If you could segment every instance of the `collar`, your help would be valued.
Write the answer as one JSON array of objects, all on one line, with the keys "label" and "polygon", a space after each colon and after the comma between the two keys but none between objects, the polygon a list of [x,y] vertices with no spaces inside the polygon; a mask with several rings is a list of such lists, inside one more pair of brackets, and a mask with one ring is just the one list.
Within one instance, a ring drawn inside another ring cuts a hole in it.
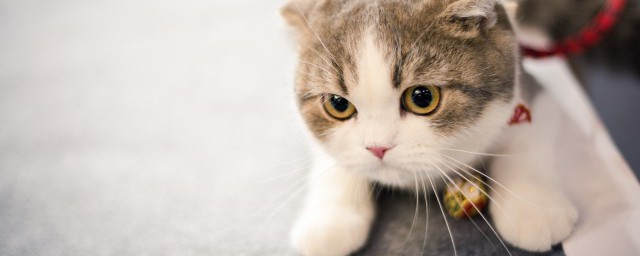
[{"label": "collar", "polygon": [[524,46],[520,46],[524,57],[541,58],[557,55],[564,55],[562,56],[579,54],[599,43],[604,37],[615,25],[618,21],[620,15],[626,4],[626,0],[607,0],[607,1],[589,25],[584,28],[577,34],[569,37],[553,45],[551,48],[542,50],[534,49]]}]

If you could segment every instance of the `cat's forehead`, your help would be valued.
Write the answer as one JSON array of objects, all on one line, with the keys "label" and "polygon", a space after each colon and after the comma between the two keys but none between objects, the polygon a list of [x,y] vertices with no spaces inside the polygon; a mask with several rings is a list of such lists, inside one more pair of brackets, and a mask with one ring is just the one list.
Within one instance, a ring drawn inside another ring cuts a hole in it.
[{"label": "cat's forehead", "polygon": [[342,41],[347,40],[364,40],[364,35],[373,29],[384,43],[392,43],[398,40],[408,41],[417,38],[426,31],[432,30],[435,25],[434,21],[444,8],[443,1],[377,1],[327,1],[319,8],[310,13],[307,21],[319,36],[329,41],[336,40]]},{"label": "cat's forehead", "polygon": [[365,64],[360,61],[367,45],[371,40],[383,55],[390,69],[391,80],[394,87],[408,86],[417,83],[431,83],[442,85],[453,83],[472,85],[483,83],[482,75],[478,72],[489,74],[512,68],[513,62],[504,63],[514,51],[512,39],[506,15],[501,15],[499,29],[485,35],[480,39],[455,37],[447,30],[456,29],[443,21],[442,14],[447,8],[447,1],[328,1],[310,13],[307,22],[313,33],[304,34],[307,38],[301,40],[301,59],[328,70],[332,77],[337,77],[332,91],[347,94],[350,86],[357,85],[359,66]]},{"label": "cat's forehead", "polygon": [[[333,0],[317,5],[295,21],[295,16],[289,21],[300,29],[300,62],[296,84],[296,90],[302,112],[316,135],[320,137],[329,133],[332,128],[340,126],[340,122],[327,117],[318,103],[328,94],[337,94],[353,102],[362,117],[370,113],[382,116],[396,116],[400,113],[399,96],[406,88],[418,85],[433,85],[443,88],[443,105],[437,113],[425,120],[433,124],[436,131],[442,134],[449,134],[468,125],[479,117],[486,106],[497,101],[506,102],[512,98],[517,65],[517,47],[506,14],[499,6],[477,4],[486,0],[423,1],[341,1]],[[477,19],[456,17],[452,20],[449,11],[462,15],[470,8]],[[491,16],[496,15],[494,22],[486,22]],[[451,5],[451,1],[470,5]],[[477,16],[477,10],[487,13]],[[486,6],[491,6],[492,11],[487,11]]]}]

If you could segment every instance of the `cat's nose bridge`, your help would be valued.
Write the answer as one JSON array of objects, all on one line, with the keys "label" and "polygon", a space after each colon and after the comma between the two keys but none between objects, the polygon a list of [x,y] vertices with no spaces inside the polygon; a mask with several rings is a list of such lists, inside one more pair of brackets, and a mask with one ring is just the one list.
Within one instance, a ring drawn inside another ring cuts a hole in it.
[{"label": "cat's nose bridge", "polygon": [[389,145],[394,142],[398,132],[399,115],[394,115],[390,113],[371,113],[364,116],[360,116],[361,134],[362,134],[363,142],[366,146],[373,145]]},{"label": "cat's nose bridge", "polygon": [[388,145],[394,142],[398,131],[398,125],[401,119],[400,112],[400,107],[397,96],[390,86],[384,86],[384,90],[380,89],[376,90],[369,88],[367,89],[363,87],[354,93],[358,110],[358,123],[365,146],[376,145]]},{"label": "cat's nose bridge", "polygon": [[359,118],[368,125],[381,127],[390,126],[395,126],[395,122],[399,121],[400,117],[400,113],[399,108],[395,108],[393,104],[385,100],[383,105],[381,102],[377,102],[377,104],[371,104],[359,114]]},{"label": "cat's nose bridge", "polygon": [[370,121],[381,122],[385,122],[390,120],[395,119],[400,117],[400,105],[392,90],[391,92],[386,92],[380,95],[371,94],[367,97],[362,100],[359,105],[362,105],[359,115],[360,116],[369,120]]},{"label": "cat's nose bridge", "polygon": [[365,120],[362,121],[372,124],[370,125],[383,125],[390,122],[395,121],[399,119],[399,111],[391,111],[383,109],[379,109],[377,110],[365,112],[360,114],[360,118]]}]

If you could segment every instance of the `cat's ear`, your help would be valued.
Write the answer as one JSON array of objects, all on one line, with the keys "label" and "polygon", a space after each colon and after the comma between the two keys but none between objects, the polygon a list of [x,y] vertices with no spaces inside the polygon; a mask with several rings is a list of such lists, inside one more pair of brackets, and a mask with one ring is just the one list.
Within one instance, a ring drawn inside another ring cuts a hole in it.
[{"label": "cat's ear", "polygon": [[442,22],[448,31],[450,31],[454,36],[466,38],[470,38],[478,36],[482,31],[486,31],[496,25],[497,19],[496,5],[498,5],[499,0],[455,0],[448,5],[440,16]]},{"label": "cat's ear", "polygon": [[308,25],[308,17],[311,12],[319,2],[323,2],[320,0],[289,0],[287,4],[281,9],[281,13],[289,25],[299,30],[304,30]]},{"label": "cat's ear", "polygon": [[516,22],[516,18],[519,5],[517,0],[504,0],[503,3],[503,5],[504,7],[510,22],[513,25],[517,24]]}]

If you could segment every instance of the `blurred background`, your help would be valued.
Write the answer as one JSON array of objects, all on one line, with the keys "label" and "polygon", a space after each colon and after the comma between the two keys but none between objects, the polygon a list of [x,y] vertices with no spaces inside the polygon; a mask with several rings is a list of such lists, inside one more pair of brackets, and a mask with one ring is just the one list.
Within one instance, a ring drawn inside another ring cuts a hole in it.
[{"label": "blurred background", "polygon": [[[255,255],[268,250],[273,255],[290,254],[286,238],[291,220],[296,216],[303,189],[303,175],[309,159],[304,140],[304,130],[298,120],[292,95],[295,48],[288,30],[279,16],[280,0],[192,1],[96,0],[20,1],[0,0],[0,200],[0,255]],[[633,169],[640,171],[638,117],[640,90],[637,77],[595,67],[586,74],[585,83],[601,116]]]},{"label": "blurred background", "polygon": [[590,97],[600,117],[609,131],[614,141],[635,173],[637,178],[640,173],[640,133],[636,132],[640,129],[640,115],[637,114],[640,109],[640,101],[636,99],[640,98],[640,76],[627,70],[618,70],[594,64],[579,59],[575,61],[582,63],[581,81]]},{"label": "blurred background", "polygon": [[259,254],[245,248],[255,240],[265,245],[255,249],[287,252],[288,222],[267,221],[268,217],[291,220],[296,213],[297,197],[289,199],[286,210],[275,210],[292,194],[301,195],[302,170],[308,161],[291,94],[295,57],[294,47],[279,16],[280,1],[149,1],[139,0],[87,1],[68,0],[52,1],[0,1],[0,165],[0,255],[216,255]]}]

